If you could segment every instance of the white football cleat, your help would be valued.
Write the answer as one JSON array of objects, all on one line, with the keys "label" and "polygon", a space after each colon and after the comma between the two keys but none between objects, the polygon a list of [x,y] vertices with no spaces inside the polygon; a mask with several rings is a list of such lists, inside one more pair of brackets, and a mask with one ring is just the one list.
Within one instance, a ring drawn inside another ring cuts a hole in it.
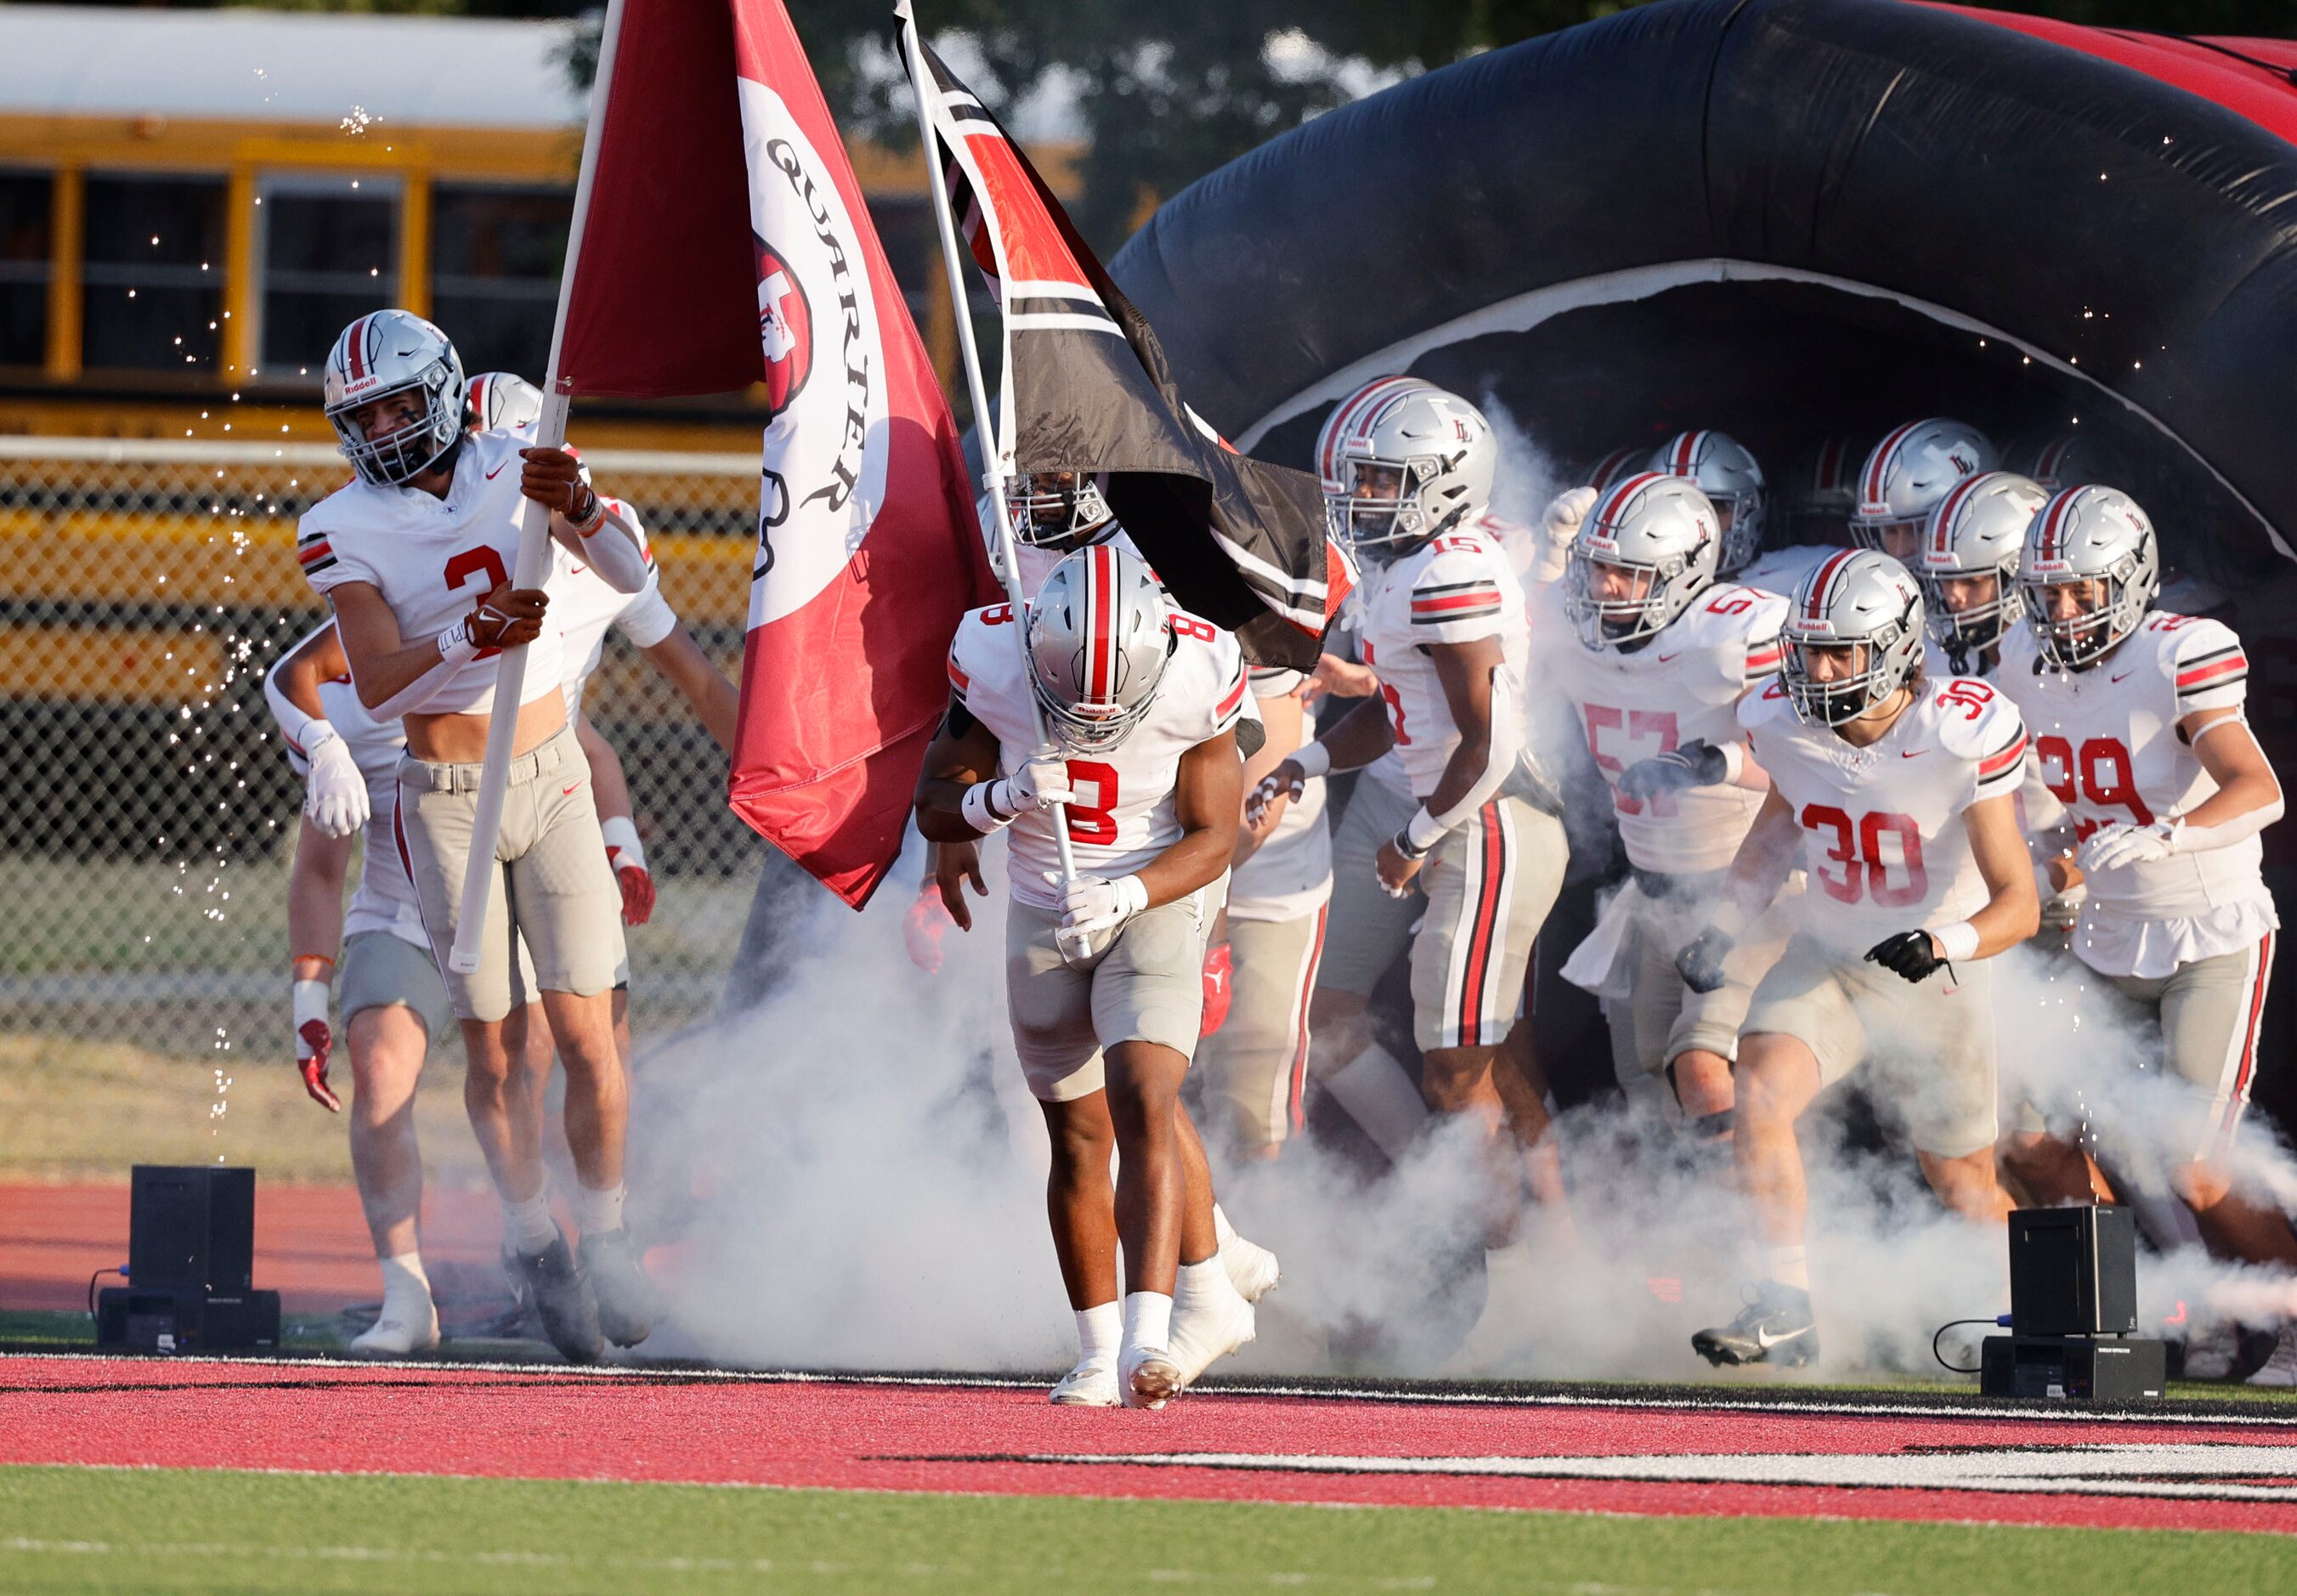
[{"label": "white football cleat", "polygon": [[1113,1407],[1122,1405],[1116,1369],[1108,1362],[1089,1360],[1079,1363],[1051,1389],[1049,1399],[1053,1405]]},{"label": "white football cleat", "polygon": [[413,1353],[435,1351],[440,1338],[436,1306],[426,1297],[418,1318],[415,1311],[393,1306],[371,1327],[351,1341],[349,1350],[356,1356],[382,1358],[408,1356]]},{"label": "white football cleat", "polygon": [[2264,1387],[2297,1387],[2297,1322],[2285,1322],[2279,1332],[2272,1353],[2264,1364],[2248,1378],[2246,1384]]},{"label": "white football cleat", "polygon": [[1170,1351],[1181,1375],[1181,1387],[1192,1385],[1214,1362],[1252,1341],[1256,1335],[1256,1317],[1253,1305],[1223,1273],[1213,1278],[1231,1289],[1209,1295],[1209,1300],[1177,1303],[1172,1323]]},{"label": "white football cleat", "polygon": [[1232,1231],[1220,1242],[1218,1256],[1231,1281],[1247,1303],[1255,1303],[1280,1282],[1280,1267],[1276,1255]]},{"label": "white football cleat", "polygon": [[1119,1361],[1119,1386],[1124,1407],[1158,1411],[1183,1388],[1180,1370],[1172,1353],[1159,1347],[1128,1348]]},{"label": "white football cleat", "polygon": [[2240,1355],[2240,1333],[2237,1326],[2230,1320],[2219,1320],[2195,1333],[2187,1339],[2183,1365],[2183,1379],[2196,1381],[2222,1381],[2231,1378]]}]

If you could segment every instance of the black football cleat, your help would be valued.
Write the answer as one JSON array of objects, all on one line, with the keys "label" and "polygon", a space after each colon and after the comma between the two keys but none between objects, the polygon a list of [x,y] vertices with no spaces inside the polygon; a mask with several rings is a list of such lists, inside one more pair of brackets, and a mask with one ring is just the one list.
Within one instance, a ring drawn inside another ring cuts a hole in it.
[{"label": "black football cleat", "polygon": [[1807,1291],[1767,1281],[1754,1290],[1746,1307],[1730,1325],[1700,1330],[1692,1337],[1694,1349],[1713,1365],[1739,1365],[1761,1362],[1796,1368],[1815,1362],[1820,1348]]},{"label": "black football cleat", "polygon": [[596,1362],[604,1350],[597,1305],[589,1284],[562,1231],[539,1254],[511,1253],[515,1295],[539,1321],[548,1341],[571,1362]]},{"label": "black football cleat", "polygon": [[653,1329],[655,1309],[654,1292],[627,1229],[583,1235],[579,1245],[579,1262],[597,1303],[597,1321],[606,1337],[619,1346],[632,1346],[645,1340]]}]

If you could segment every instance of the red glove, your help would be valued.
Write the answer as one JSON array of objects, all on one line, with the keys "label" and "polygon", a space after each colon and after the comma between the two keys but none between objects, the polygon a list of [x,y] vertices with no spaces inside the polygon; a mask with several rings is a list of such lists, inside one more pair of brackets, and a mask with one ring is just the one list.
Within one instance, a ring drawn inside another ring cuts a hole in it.
[{"label": "red glove", "polygon": [[310,1098],[333,1113],[341,1112],[341,1102],[328,1084],[327,1074],[333,1038],[328,1018],[329,986],[325,981],[297,980],[292,984],[297,1065]]},{"label": "red glove", "polygon": [[607,857],[622,894],[623,922],[628,926],[644,926],[648,921],[655,903],[656,893],[634,820],[629,817],[615,817],[604,821],[601,827],[606,844]]},{"label": "red glove", "polygon": [[1202,968],[1203,991],[1203,1014],[1199,1035],[1209,1036],[1219,1031],[1227,1017],[1232,996],[1232,956],[1231,943],[1224,942],[1213,945],[1207,951]]},{"label": "red glove", "polygon": [[926,881],[904,917],[902,931],[905,948],[911,963],[928,975],[938,972],[943,963],[942,938],[956,922],[945,904],[937,882]]}]

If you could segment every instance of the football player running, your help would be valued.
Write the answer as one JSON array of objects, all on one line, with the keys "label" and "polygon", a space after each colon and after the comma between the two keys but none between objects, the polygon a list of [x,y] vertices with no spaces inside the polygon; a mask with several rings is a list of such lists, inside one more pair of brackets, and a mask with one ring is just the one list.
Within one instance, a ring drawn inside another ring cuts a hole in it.
[{"label": "football player running", "polygon": [[[298,556],[309,580],[329,600],[361,703],[379,720],[403,718],[408,747],[399,765],[396,835],[465,1040],[473,1124],[490,1163],[524,1287],[554,1345],[572,1360],[597,1356],[605,1338],[632,1345],[651,1330],[651,1299],[621,1214],[627,1087],[613,1035],[611,990],[623,957],[621,894],[601,833],[586,761],[565,708],[561,630],[546,618],[547,589],[515,589],[511,581],[527,502],[547,506],[560,573],[580,563],[621,592],[638,592],[649,573],[641,535],[622,522],[567,450],[530,446],[516,430],[465,432],[468,397],[458,356],[438,328],[402,310],[361,316],[337,340],[324,367],[324,409],[358,478],[313,507],[299,523]],[[568,1083],[566,1128],[580,1181],[572,1199],[583,1247],[579,1263],[550,1213],[540,1153],[540,1097],[519,1089],[502,1026],[512,1008],[514,948],[523,936]],[[478,969],[468,975],[446,967],[458,918],[479,777],[493,713],[517,716],[510,780]],[[521,705],[495,705],[496,652],[523,644],[531,649]]]},{"label": "football player running", "polygon": [[[2054,860],[2053,872],[2087,888],[2072,944],[2074,954],[2158,1024],[2168,1073],[2183,1083],[2184,1109],[2163,1137],[2182,1155],[2167,1177],[2216,1256],[2297,1270],[2297,1240],[2281,1213],[2234,1190],[2226,1159],[2252,1093],[2278,914],[2261,876],[2261,831],[2282,816],[2285,800],[2275,772],[2245,721],[2248,664],[2239,638],[2222,622],[2171,613],[2155,605],[2161,571],[2155,529],[2128,493],[2091,484],[2058,491],[2031,520],[2021,567],[2028,622],[2005,638],[1997,685],[2018,703],[2034,734],[2041,778],[2071,813],[2079,849],[2072,866]],[[2028,1131],[2013,1137],[2005,1160],[2046,1200],[2089,1200],[2079,1172],[2079,1152]],[[2297,1331],[2286,1326],[2258,1383],[2297,1385]]]},{"label": "football player running", "polygon": [[1848,525],[1857,547],[1880,550],[1909,569],[1917,562],[1931,512],[1956,482],[1968,476],[1994,469],[1996,451],[1983,433],[1964,423],[1936,416],[1897,427],[1874,446],[1860,471],[1857,503]]},{"label": "football player running", "polygon": [[1734,936],[1763,912],[1798,862],[1809,871],[1786,950],[1757,986],[1740,1039],[1733,1153],[1740,1185],[1752,1206],[1765,1277],[1735,1321],[1696,1333],[1693,1347],[1714,1363],[1809,1363],[1818,1353],[1805,1250],[1807,1201],[1796,1122],[1824,1088],[1865,1063],[1882,1077],[1881,1099],[1899,1110],[1930,1184],[1949,1208],[1975,1219],[2000,1220],[2010,1205],[1996,1178],[1996,1049],[1988,959],[2034,934],[2038,916],[2035,884],[2013,808],[2028,736],[2010,699],[1981,681],[1922,677],[1922,605],[1914,577],[1884,554],[1842,551],[1804,580],[1785,621],[1781,679],[1741,703],[1740,720],[1774,786],[1731,867],[1726,900],[1712,926],[1682,949],[1677,964],[1694,991],[1718,987]]},{"label": "football player running", "polygon": [[1931,639],[1924,667],[1931,676],[1995,677],[2002,642],[2023,613],[2023,597],[2017,580],[2026,530],[2047,496],[2035,481],[2014,473],[1994,471],[1964,477],[1934,507],[1922,536],[1915,571],[1923,590]]},{"label": "football player running", "polygon": [[[1016,1050],[1051,1135],[1049,1213],[1065,1285],[1078,1320],[1081,1361],[1051,1394],[1055,1403],[1159,1407],[1253,1334],[1253,1311],[1224,1271],[1208,1187],[1198,1189],[1184,1172],[1178,1093],[1198,1040],[1203,995],[1200,973],[1214,891],[1235,850],[1243,789],[1234,728],[1245,712],[1246,666],[1231,636],[1166,605],[1147,565],[1129,551],[1105,544],[1065,557],[1021,617],[1007,603],[973,611],[961,621],[949,654],[953,698],[927,757],[916,802],[918,828],[928,840],[962,843],[1011,828],[1006,984]],[[1054,826],[1065,817],[1078,875],[1064,884]],[[1112,1148],[1120,1158],[1114,1209],[1107,1180]],[[1054,745],[1039,745],[1035,713],[1050,728]],[[1120,1307],[1116,1250],[1121,1238],[1125,1278]]]},{"label": "football player running", "polygon": [[1341,447],[1350,492],[1338,509],[1342,530],[1364,565],[1360,627],[1365,662],[1379,677],[1379,693],[1278,766],[1254,790],[1254,813],[1292,799],[1313,778],[1396,755],[1410,792],[1402,797],[1371,772],[1357,787],[1335,840],[1330,934],[1314,1002],[1317,1047],[1345,1070],[1376,1054],[1385,1072],[1401,1069],[1371,1037],[1366,1008],[1374,985],[1407,944],[1424,1094],[1430,1108],[1512,1129],[1519,1155],[1496,1170],[1486,1238],[1494,1249],[1510,1246],[1524,1189],[1552,1186],[1542,1090],[1511,1065],[1501,1081],[1493,1065],[1517,1015],[1532,943],[1556,896],[1568,855],[1557,799],[1525,753],[1524,671],[1530,645],[1524,596],[1504,550],[1476,524],[1490,491],[1496,450],[1483,416],[1459,397],[1426,388],[1391,395]]},{"label": "football player running", "polygon": [[1704,924],[1769,782],[1748,755],[1737,713],[1741,698],[1772,681],[1780,667],[1784,598],[1715,579],[1725,537],[1717,508],[1687,476],[1645,473],[1623,480],[1605,495],[1578,534],[1563,598],[1575,638],[1547,656],[1577,714],[1593,761],[1610,787],[1632,879],[1608,908],[1584,966],[1578,959],[1566,973],[1597,991],[1619,988],[1612,969],[1625,963],[1626,998],[1610,1015],[1618,1076],[1634,1100],[1662,1071],[1693,1134],[1705,1140],[1728,1134],[1733,1098],[1731,1062],[1753,987],[1785,939],[1774,923],[1740,940],[1719,986],[1691,992],[1674,966],[1674,952]]}]

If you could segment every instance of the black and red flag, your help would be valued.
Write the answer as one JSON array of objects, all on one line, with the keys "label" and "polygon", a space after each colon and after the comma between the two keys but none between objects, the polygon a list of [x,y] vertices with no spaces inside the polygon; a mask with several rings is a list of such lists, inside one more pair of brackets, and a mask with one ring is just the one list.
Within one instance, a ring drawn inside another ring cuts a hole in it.
[{"label": "black and red flag", "polygon": [[[1002,310],[1002,356],[993,447],[1007,474],[1070,469],[1097,475],[1111,510],[1181,606],[1235,632],[1247,656],[1258,663],[1313,669],[1324,631],[1354,582],[1350,564],[1328,535],[1320,484],[1313,476],[1240,455],[1190,410],[1178,393],[1153,327],[1116,287],[1017,142],[919,38],[904,61],[922,61],[928,82],[915,84],[934,138],[934,160],[972,256]],[[896,9],[914,36],[906,4]]]}]

